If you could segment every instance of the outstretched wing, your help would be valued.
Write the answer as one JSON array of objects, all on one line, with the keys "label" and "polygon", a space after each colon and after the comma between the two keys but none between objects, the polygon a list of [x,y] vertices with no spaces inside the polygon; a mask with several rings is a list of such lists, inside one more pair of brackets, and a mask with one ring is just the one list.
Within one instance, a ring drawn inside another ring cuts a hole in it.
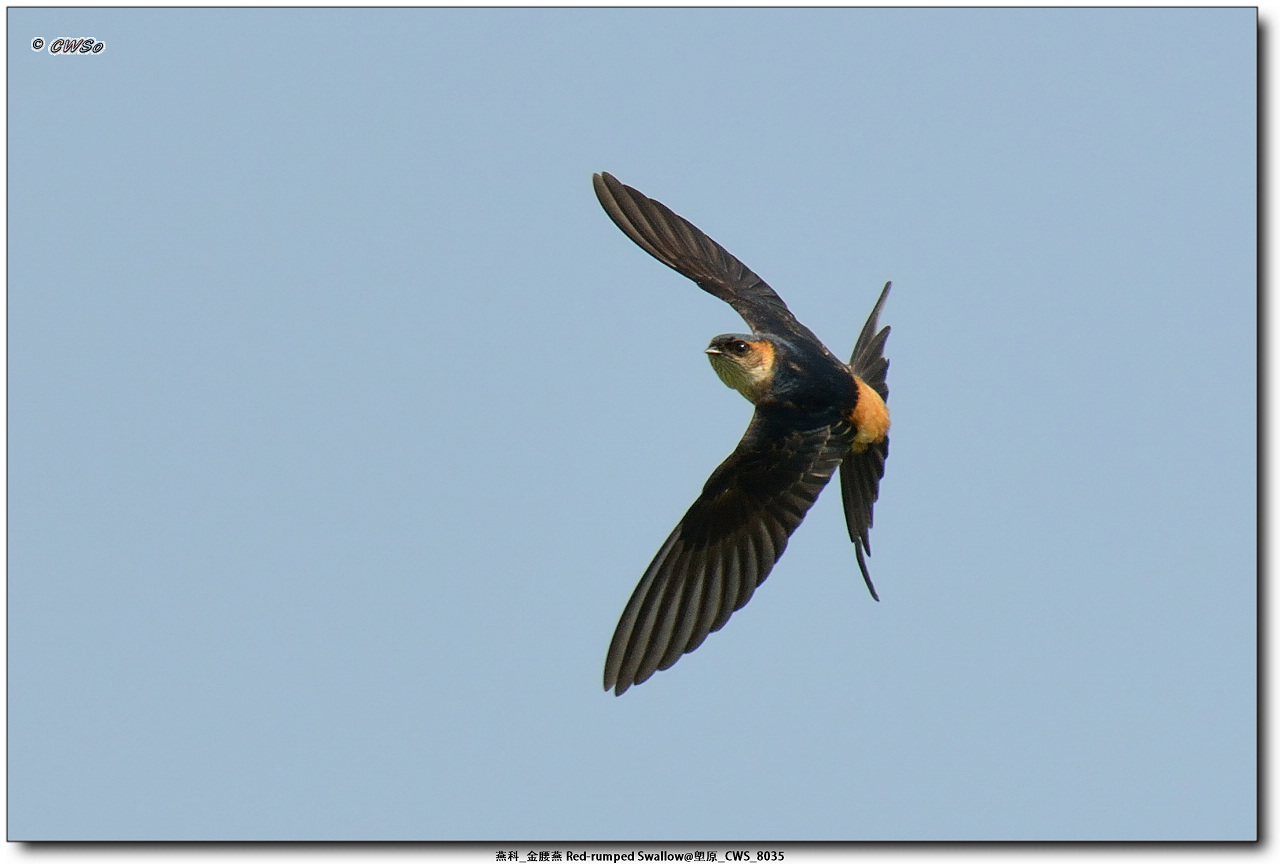
[{"label": "outstretched wing", "polygon": [[655,258],[695,282],[706,291],[730,304],[742,316],[754,333],[799,331],[817,339],[796,320],[778,294],[757,275],[698,228],[659,202],[622,183],[608,173],[593,174],[593,185],[599,201],[613,222],[635,243]]},{"label": "outstretched wing", "polygon": [[[865,556],[870,554],[869,533],[873,520],[873,506],[878,497],[878,485],[883,476],[889,449],[889,440],[887,435],[880,443],[870,445],[862,452],[850,451],[841,465],[840,474],[842,497],[849,535],[855,546],[856,557],[865,582],[874,599],[879,599],[869,574]],[[886,378],[889,361],[882,355],[891,328],[887,326],[877,332],[878,320],[892,283],[886,283],[856,342],[850,363],[851,370],[887,402],[889,392]]]},{"label": "outstretched wing", "polygon": [[695,650],[709,634],[723,627],[733,612],[744,606],[781,556],[789,540],[851,446],[854,430],[844,422],[808,430],[787,428],[758,410],[736,450],[713,472],[700,495],[660,549],[627,603],[610,645],[604,671],[604,689],[616,688],[617,695],[648,679],[655,671],[672,667],[683,654]]}]

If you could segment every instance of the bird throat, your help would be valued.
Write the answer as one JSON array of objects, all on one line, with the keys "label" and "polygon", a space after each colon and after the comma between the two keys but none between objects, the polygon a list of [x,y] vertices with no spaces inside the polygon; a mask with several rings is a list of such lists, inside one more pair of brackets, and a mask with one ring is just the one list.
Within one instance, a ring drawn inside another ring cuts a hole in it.
[{"label": "bird throat", "polygon": [[746,366],[737,360],[719,353],[708,353],[708,358],[716,374],[725,385],[740,392],[746,399],[754,404],[767,395],[772,383],[774,349],[768,342],[753,343],[761,354],[751,366]]},{"label": "bird throat", "polygon": [[744,397],[753,402],[754,382],[749,372],[736,362],[722,354],[707,354],[708,358],[716,374],[725,385],[740,392]]}]

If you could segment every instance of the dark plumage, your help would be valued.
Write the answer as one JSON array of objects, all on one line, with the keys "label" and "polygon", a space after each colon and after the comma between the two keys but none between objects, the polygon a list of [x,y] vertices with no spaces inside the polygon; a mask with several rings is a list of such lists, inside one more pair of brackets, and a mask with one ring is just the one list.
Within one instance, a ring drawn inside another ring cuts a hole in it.
[{"label": "dark plumage", "polygon": [[873,597],[878,600],[866,565],[873,508],[888,451],[887,360],[882,354],[890,328],[875,329],[891,285],[887,282],[858,338],[849,365],[842,363],[795,317],[772,288],[716,242],[666,207],[605,173],[592,177],[596,193],[609,218],[643,250],[735,308],[753,332],[715,337],[707,351],[717,375],[755,404],[755,413],[737,449],[711,474],[702,492],[655,556],[625,607],[608,650],[603,686],[619,695],[695,649],[749,600],[782,554],[790,537],[838,467],[848,530],[862,575]]}]

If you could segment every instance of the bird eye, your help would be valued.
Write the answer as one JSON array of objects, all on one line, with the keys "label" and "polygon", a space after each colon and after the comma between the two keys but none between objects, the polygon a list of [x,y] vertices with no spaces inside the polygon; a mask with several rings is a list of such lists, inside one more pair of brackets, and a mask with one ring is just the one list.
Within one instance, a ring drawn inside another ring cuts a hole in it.
[{"label": "bird eye", "polygon": [[737,354],[746,354],[749,350],[749,346],[744,341],[736,340],[730,346],[732,351]]}]

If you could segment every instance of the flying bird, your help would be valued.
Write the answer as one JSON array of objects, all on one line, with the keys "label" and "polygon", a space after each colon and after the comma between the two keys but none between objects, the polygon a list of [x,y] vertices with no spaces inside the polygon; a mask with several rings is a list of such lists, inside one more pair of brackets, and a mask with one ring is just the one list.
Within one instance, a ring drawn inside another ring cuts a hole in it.
[{"label": "flying bird", "polygon": [[885,345],[890,328],[876,329],[891,283],[886,283],[857,339],[849,365],[839,361],[807,327],[800,323],[773,289],[715,241],[661,203],[603,173],[592,175],[595,192],[608,217],[640,248],[728,304],[744,319],[752,334],[725,334],[712,339],[706,353],[718,377],[753,403],[755,412],[737,448],[709,477],[702,492],[656,554],[625,607],[609,647],[604,670],[604,688],[618,695],[675,664],[746,604],[785,550],[788,541],[838,467],[848,531],[862,575],[873,598],[879,600],[866,565],[873,508],[889,449]]}]

